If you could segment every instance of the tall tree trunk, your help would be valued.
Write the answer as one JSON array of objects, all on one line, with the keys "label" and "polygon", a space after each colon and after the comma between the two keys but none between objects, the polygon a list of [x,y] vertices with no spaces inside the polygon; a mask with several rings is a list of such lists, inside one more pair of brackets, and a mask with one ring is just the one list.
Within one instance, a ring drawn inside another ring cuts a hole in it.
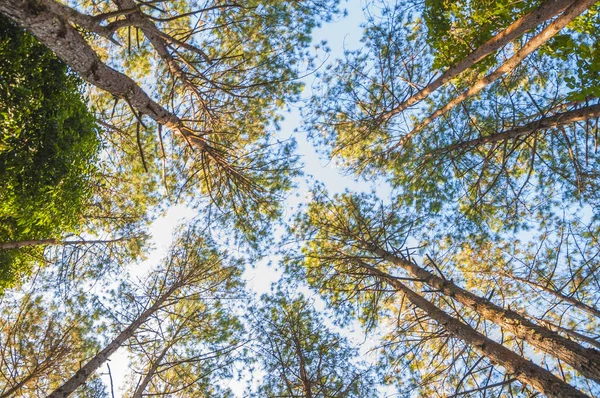
[{"label": "tall tree trunk", "polygon": [[[461,288],[452,282],[437,276],[409,261],[394,255],[377,247],[372,246],[367,249],[388,261],[399,266],[424,283],[438,290],[445,295],[476,311],[479,315],[537,348],[567,363],[586,377],[600,382],[600,351],[584,347],[547,328],[534,323],[514,311],[505,309],[494,304],[487,300]],[[391,275],[385,273],[390,281],[395,280]]]},{"label": "tall tree trunk", "polygon": [[21,241],[11,242],[4,242],[0,243],[0,250],[18,249],[18,248],[35,246],[44,245],[52,245],[57,244],[58,240],[53,238],[52,239],[32,240]]},{"label": "tall tree trunk", "polygon": [[31,371],[29,375],[28,375],[16,384],[10,388],[0,394],[0,398],[8,398],[17,396],[17,392],[22,388],[31,380],[39,377],[39,373],[45,372],[44,371],[52,366],[48,363],[47,363],[37,367]]},{"label": "tall tree trunk", "polygon": [[296,354],[298,355],[299,365],[299,373],[301,381],[303,386],[305,398],[313,398],[312,389],[312,385],[311,387],[312,382],[309,378],[307,373],[305,360],[302,351],[298,337],[293,330],[292,332],[293,334],[292,340],[295,347]]},{"label": "tall tree trunk", "polygon": [[137,387],[131,398],[142,398],[145,390],[155,374],[159,367],[163,359],[172,345],[169,345],[163,349],[159,355],[153,362],[151,366],[139,385]]},{"label": "tall tree trunk", "polygon": [[54,238],[50,239],[35,240],[31,240],[11,242],[0,242],[0,250],[16,249],[26,247],[45,245],[65,246],[70,245],[83,245],[104,244],[121,242],[123,241],[140,238],[138,235],[133,237],[123,237],[114,239],[100,240],[59,240]]},{"label": "tall tree trunk", "polygon": [[389,149],[390,151],[400,147],[415,134],[419,132],[437,118],[445,114],[461,103],[465,100],[477,94],[488,85],[515,68],[530,54],[544,44],[578,16],[594,4],[598,0],[577,0],[571,5],[564,12],[537,35],[530,40],[518,51],[493,72],[476,82],[467,90],[453,99],[443,107],[437,110],[421,122],[403,137],[399,142]]},{"label": "tall tree trunk", "polygon": [[516,127],[490,135],[466,141],[458,142],[436,150],[436,152],[450,152],[459,149],[467,149],[490,143],[514,139],[528,135],[536,131],[571,124],[580,121],[586,120],[600,116],[600,104],[597,104],[570,111],[558,113],[548,117],[542,117],[523,126]]},{"label": "tall tree trunk", "polygon": [[85,382],[89,376],[102,366],[105,361],[132,336],[139,327],[147,321],[149,317],[155,313],[158,309],[162,307],[165,301],[170,298],[173,293],[181,287],[181,280],[177,283],[174,283],[166,292],[159,296],[152,306],[146,310],[103,349],[82,367],[67,381],[48,396],[47,398],[66,398]]},{"label": "tall tree trunk", "polygon": [[421,90],[404,101],[393,109],[381,115],[382,120],[386,120],[424,99],[437,89],[474,65],[489,55],[495,52],[512,41],[540,24],[564,11],[566,7],[572,4],[574,0],[548,0],[534,10],[515,21],[503,31],[499,33],[482,45],[476,49],[455,65],[450,67],[440,76]]},{"label": "tall tree trunk", "polygon": [[163,349],[160,353],[157,358],[154,359],[151,366],[148,371],[144,376],[142,380],[136,388],[132,398],[142,398],[145,390],[160,366],[162,361],[168,352],[173,346],[177,342],[179,333],[181,332],[188,318],[181,322],[176,329],[171,338],[171,340]]},{"label": "tall tree trunk", "polygon": [[35,35],[40,42],[50,49],[73,70],[84,79],[95,86],[110,93],[117,98],[124,99],[141,115],[147,115],[158,123],[181,135],[192,144],[202,149],[206,146],[204,141],[186,128],[181,120],[175,115],[150,98],[131,78],[104,64],[78,31],[61,15],[53,12],[47,4],[56,0],[33,1],[29,0],[1,0],[0,5],[0,12],[4,14]]},{"label": "tall tree trunk", "polygon": [[470,326],[449,315],[429,301],[409,288],[398,280],[374,267],[366,266],[369,273],[385,281],[404,294],[411,303],[422,310],[451,334],[470,345],[478,352],[505,368],[507,372],[523,383],[531,386],[536,390],[550,398],[583,397],[587,396],[541,367],[529,361],[503,346],[478,332]]}]

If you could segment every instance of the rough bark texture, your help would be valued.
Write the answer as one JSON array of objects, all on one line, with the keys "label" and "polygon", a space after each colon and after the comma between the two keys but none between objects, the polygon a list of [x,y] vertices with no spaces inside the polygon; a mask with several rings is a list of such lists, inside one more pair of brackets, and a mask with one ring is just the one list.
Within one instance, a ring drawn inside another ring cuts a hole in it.
[{"label": "rough bark texture", "polygon": [[467,99],[475,95],[487,86],[505,74],[508,73],[518,66],[526,57],[545,43],[567,25],[596,2],[598,0],[578,0],[568,7],[564,12],[537,35],[530,40],[513,56],[494,71],[473,84],[470,88],[456,97],[444,106],[436,111],[421,122],[395,145],[390,149],[392,150],[403,145],[411,136],[420,131],[440,116],[442,116]]},{"label": "rough bark texture", "polygon": [[[95,86],[110,93],[117,98],[124,99],[141,115],[147,115],[158,123],[180,134],[187,140],[198,147],[204,148],[205,144],[203,140],[187,129],[178,117],[150,98],[131,78],[104,64],[78,31],[62,15],[54,13],[52,9],[60,7],[55,5],[49,6],[48,3],[55,0],[45,0],[41,2],[30,0],[1,0],[0,5],[0,13],[4,14],[29,31],[43,44],[50,49],[84,79]],[[80,16],[80,20],[85,19]]]},{"label": "rough bark texture", "polygon": [[[390,262],[401,267],[424,283],[438,290],[443,294],[452,298],[475,311],[484,318],[492,322],[535,347],[567,363],[586,377],[600,382],[600,351],[590,348],[586,348],[545,327],[536,324],[512,310],[508,310],[494,304],[484,298],[480,297],[461,288],[452,282],[437,276],[409,261],[396,256],[386,251],[376,247],[371,247],[370,250]],[[389,274],[390,280],[395,280]]]},{"label": "rough bark texture", "polygon": [[480,353],[505,368],[507,372],[523,383],[531,386],[536,390],[550,398],[583,397],[588,397],[581,392],[555,376],[548,371],[525,359],[507,348],[483,335],[468,325],[449,315],[393,277],[373,267],[368,267],[368,271],[373,275],[382,279],[404,294],[411,303],[419,308],[453,335],[469,344]]},{"label": "rough bark texture", "polygon": [[131,337],[140,326],[145,323],[147,319],[159,309],[163,304],[181,285],[176,283],[171,287],[156,300],[153,305],[146,310],[114,339],[102,350],[82,367],[66,382],[49,395],[47,398],[66,398],[85,382],[97,369],[101,367],[108,358]]},{"label": "rough bark texture", "polygon": [[570,124],[580,121],[586,120],[600,116],[600,104],[589,106],[574,110],[555,114],[549,117],[544,117],[529,123],[525,125],[509,129],[492,135],[481,137],[472,140],[455,143],[438,151],[446,152],[453,151],[457,149],[470,148],[485,144],[514,139],[525,136],[537,131]]},{"label": "rough bark texture", "polygon": [[[160,57],[168,66],[171,73],[181,81],[183,85],[195,95],[196,100],[207,116],[212,116],[212,114],[206,105],[203,97],[200,93],[197,86],[192,83],[187,75],[178,63],[169,49],[168,42],[175,39],[165,34],[148,18],[142,14],[134,0],[115,0],[120,10],[136,10],[127,15],[127,20],[130,21],[132,26],[139,27],[142,32]],[[201,55],[208,63],[212,62],[204,52],[197,48],[184,47],[190,50]],[[181,46],[186,43],[177,40],[177,45]]]},{"label": "rough bark texture", "polygon": [[566,7],[572,4],[574,0],[548,0],[541,5],[536,9],[520,18],[504,30],[493,37],[485,43],[476,49],[455,65],[450,67],[439,77],[415,94],[393,109],[382,115],[382,119],[386,120],[424,99],[437,89],[475,64],[533,28],[564,11]]}]

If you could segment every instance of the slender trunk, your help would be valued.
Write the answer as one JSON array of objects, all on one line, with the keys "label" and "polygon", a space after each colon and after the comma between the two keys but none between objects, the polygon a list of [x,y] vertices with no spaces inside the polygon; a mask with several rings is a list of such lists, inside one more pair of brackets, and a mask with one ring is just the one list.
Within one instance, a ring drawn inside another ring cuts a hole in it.
[{"label": "slender trunk", "polygon": [[468,69],[489,55],[495,52],[512,41],[540,24],[564,11],[566,7],[571,4],[574,0],[548,0],[534,10],[515,21],[503,31],[499,33],[482,45],[476,49],[455,65],[450,67],[439,77],[415,94],[410,97],[399,105],[381,116],[382,119],[386,120],[424,99],[437,89],[452,79]]},{"label": "slender trunk", "polygon": [[571,124],[580,121],[586,120],[600,116],[600,104],[596,104],[571,111],[559,113],[553,115],[549,117],[544,117],[529,123],[523,126],[516,127],[484,137],[480,137],[475,139],[456,143],[435,151],[437,152],[449,152],[458,149],[466,149],[479,146],[485,144],[514,139],[525,136],[536,131]]},{"label": "slender trunk", "polygon": [[482,355],[503,367],[510,374],[523,383],[531,386],[536,390],[550,398],[583,397],[587,396],[541,367],[529,361],[503,346],[478,332],[470,326],[449,315],[429,301],[409,288],[398,280],[383,272],[373,267],[367,266],[368,271],[374,276],[386,281],[396,289],[404,294],[411,303],[422,310],[451,334],[470,345]]},{"label": "slender trunk", "polygon": [[[124,11],[131,10],[135,10],[126,15],[132,26],[139,27],[143,33],[147,38],[157,53],[169,67],[171,72],[189,86],[189,81],[185,73],[177,63],[168,48],[167,44],[172,38],[160,30],[148,17],[143,14],[134,0],[115,0],[119,8]],[[177,45],[183,47],[200,54],[208,64],[212,62],[206,53],[195,47],[191,48],[186,47],[184,42],[177,41]]]},{"label": "slender trunk", "polygon": [[[461,288],[452,282],[437,276],[409,261],[396,256],[386,251],[376,247],[369,247],[368,249],[390,262],[401,267],[418,279],[475,311],[484,318],[494,323],[535,347],[567,363],[586,377],[600,382],[600,351],[584,347],[545,327],[536,324],[512,310],[505,309],[492,303],[484,298],[480,297]],[[390,280],[395,280],[389,274]]]},{"label": "slender trunk", "polygon": [[58,240],[53,238],[52,239],[32,240],[21,241],[11,242],[4,242],[0,243],[0,250],[18,249],[18,248],[34,246],[45,245],[53,245],[57,244]]},{"label": "slender trunk", "polygon": [[144,392],[146,388],[155,374],[161,363],[164,358],[168,352],[177,341],[179,333],[181,332],[188,318],[181,323],[180,323],[172,337],[170,343],[166,345],[157,358],[153,362],[150,368],[138,386],[137,386],[132,398],[142,398]]},{"label": "slender trunk", "polygon": [[136,389],[131,398],[142,398],[144,392],[161,363],[162,359],[164,358],[168,351],[172,347],[169,345],[164,348],[156,359],[152,364],[152,365]]},{"label": "slender trunk", "polygon": [[127,240],[136,239],[140,237],[136,236],[134,237],[123,237],[114,239],[102,240],[81,240],[77,241],[73,240],[59,240],[54,238],[50,239],[35,240],[31,240],[11,242],[4,242],[0,243],[0,250],[16,249],[24,247],[38,246],[43,245],[65,246],[70,245],[86,245],[115,243]]},{"label": "slender trunk", "polygon": [[175,283],[164,293],[157,299],[151,307],[146,310],[114,339],[101,351],[91,359],[82,367],[67,381],[61,386],[51,393],[47,398],[63,398],[67,397],[83,384],[84,384],[88,377],[101,367],[108,358],[111,355],[129,339],[141,325],[145,323],[149,317],[157,311],[163,304],[182,284]]},{"label": "slender trunk", "polygon": [[17,392],[22,388],[31,380],[35,378],[39,377],[40,373],[43,373],[51,365],[47,363],[42,366],[35,369],[27,376],[16,384],[7,390],[2,392],[0,395],[0,398],[4,398],[15,397]]},{"label": "slender trunk", "polygon": [[299,368],[300,378],[304,388],[305,398],[313,398],[312,390],[311,385],[311,380],[309,380],[308,375],[306,370],[306,366],[303,354],[302,353],[301,347],[297,337],[293,331],[294,335],[292,339],[295,347],[296,352],[298,356],[300,369]]},{"label": "slender trunk", "polygon": [[205,147],[205,142],[186,128],[180,119],[175,115],[150,98],[131,78],[103,63],[97,54],[89,45],[82,36],[62,15],[53,13],[46,3],[53,0],[47,0],[42,3],[28,0],[1,0],[0,5],[0,13],[4,14],[35,35],[40,42],[50,49],[84,79],[93,85],[108,92],[117,98],[124,99],[141,115],[147,115],[157,122],[181,135],[192,144],[202,149]]},{"label": "slender trunk", "polygon": [[514,275],[501,272],[499,274],[507,278],[516,280],[527,284],[533,287],[549,293],[553,295],[559,299],[566,302],[583,311],[589,314],[600,318],[600,311],[596,308],[583,303],[578,300],[574,299],[572,296],[568,296],[560,292],[550,288],[545,285],[540,284],[532,281],[525,278],[518,277]]},{"label": "slender trunk", "polygon": [[436,111],[421,122],[415,127],[395,145],[390,150],[400,147],[415,134],[419,132],[437,118],[445,114],[461,103],[465,100],[475,95],[487,86],[505,74],[511,72],[515,68],[530,54],[544,44],[555,35],[563,28],[598,0],[576,0],[573,4],[566,9],[562,14],[537,35],[527,42],[516,54],[506,61],[493,72],[476,82],[467,90]]},{"label": "slender trunk", "polygon": [[[134,0],[115,0],[121,10],[134,10],[139,11],[130,13],[127,17],[131,22],[133,26],[139,27],[160,57],[168,66],[171,73],[182,82],[184,86],[196,95],[197,102],[205,112],[207,116],[213,116],[207,107],[197,86],[192,83],[188,76],[180,66],[169,50],[167,44],[167,40],[164,35],[150,19],[142,14]],[[200,54],[208,63],[212,62],[206,54],[195,47],[193,51]]]}]

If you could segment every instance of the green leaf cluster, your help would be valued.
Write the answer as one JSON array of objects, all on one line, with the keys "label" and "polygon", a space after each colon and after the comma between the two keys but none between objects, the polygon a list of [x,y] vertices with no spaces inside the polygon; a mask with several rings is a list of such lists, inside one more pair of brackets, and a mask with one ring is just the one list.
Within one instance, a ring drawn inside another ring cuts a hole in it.
[{"label": "green leaf cluster", "polygon": [[[520,1],[502,0],[498,1],[482,0],[473,1],[449,0],[426,0],[424,5],[423,18],[427,26],[427,40],[434,52],[435,56],[434,69],[444,69],[455,64],[461,60],[473,50],[483,44],[516,20],[539,5],[541,1]],[[485,68],[493,65],[496,57],[491,58],[479,65],[478,68]]]},{"label": "green leaf cluster", "polygon": [[[96,169],[94,162],[100,147],[96,123],[83,98],[81,81],[68,71],[67,66],[58,59],[32,36],[3,17],[0,17],[0,57],[2,64],[0,68],[0,242],[9,242],[55,238],[74,231],[80,221],[80,215],[91,195],[91,182]],[[25,271],[28,262],[15,250],[0,252],[0,287],[12,281],[19,272]]]}]

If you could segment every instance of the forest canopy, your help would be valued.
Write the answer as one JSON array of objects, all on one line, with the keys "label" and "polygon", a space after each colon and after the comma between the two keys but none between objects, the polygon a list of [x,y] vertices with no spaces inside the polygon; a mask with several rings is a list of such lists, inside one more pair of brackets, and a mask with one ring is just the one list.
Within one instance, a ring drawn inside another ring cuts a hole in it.
[{"label": "forest canopy", "polygon": [[[334,0],[171,1],[111,0],[69,2],[57,0],[5,0],[0,3],[1,42],[0,97],[0,261],[4,291],[0,302],[0,396],[164,397],[486,397],[590,397],[600,395],[600,196],[598,134],[600,111],[600,4],[593,0],[498,1],[370,0],[359,6]],[[361,41],[331,49],[328,40],[361,30]],[[339,173],[304,177],[302,161]],[[176,213],[184,207],[187,215],[168,237]],[[317,150],[309,154],[305,139]]]}]

